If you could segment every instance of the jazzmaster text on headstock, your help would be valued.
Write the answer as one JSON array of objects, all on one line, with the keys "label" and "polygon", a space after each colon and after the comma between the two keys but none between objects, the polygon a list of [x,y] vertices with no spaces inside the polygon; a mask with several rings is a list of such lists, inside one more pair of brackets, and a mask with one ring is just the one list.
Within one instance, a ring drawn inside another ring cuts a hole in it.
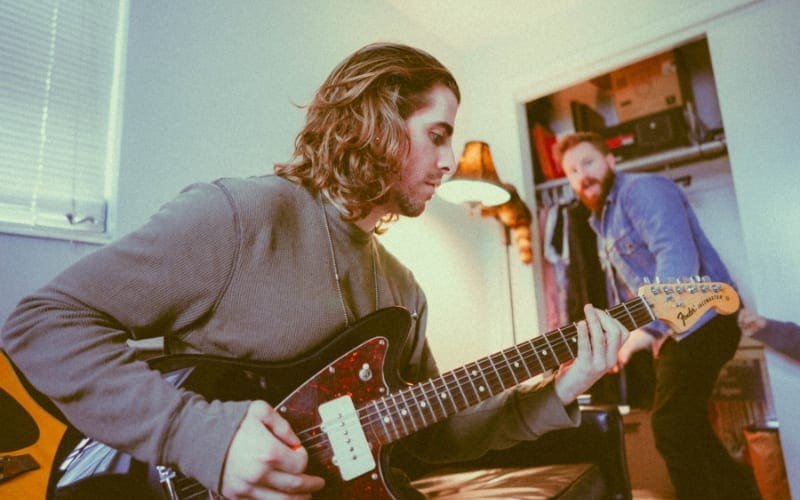
[{"label": "jazzmaster text on headstock", "polygon": [[713,303],[723,301],[731,300],[729,297],[721,293],[717,293],[706,297],[699,302],[696,306],[689,305],[685,311],[679,311],[676,315],[676,319],[680,321],[682,325],[686,326],[688,321],[691,320],[698,310],[702,310]]},{"label": "jazzmaster text on headstock", "polygon": [[657,280],[655,284],[645,280],[645,285],[639,288],[639,294],[646,299],[654,311],[655,316],[664,321],[678,334],[691,328],[709,309],[714,309],[717,313],[725,315],[734,313],[739,309],[740,301],[737,293],[729,284],[717,282],[711,282],[706,278],[697,278],[693,277],[686,281],[679,280],[668,285]]}]

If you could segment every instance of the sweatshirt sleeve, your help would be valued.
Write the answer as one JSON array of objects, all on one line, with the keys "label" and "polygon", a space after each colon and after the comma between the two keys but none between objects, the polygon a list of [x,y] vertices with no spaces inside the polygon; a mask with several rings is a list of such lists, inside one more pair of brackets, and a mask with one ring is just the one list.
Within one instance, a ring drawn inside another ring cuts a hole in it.
[{"label": "sweatshirt sleeve", "polygon": [[22,300],[7,320],[2,332],[3,348],[36,388],[49,397],[80,432],[144,461],[174,466],[208,486],[217,490],[227,448],[248,404],[208,402],[199,396],[171,386],[128,348],[125,340],[180,334],[210,313],[225,290],[236,254],[237,228],[233,209],[224,194],[213,185],[199,185],[189,188],[163,207],[143,227],[81,259],[38,291]]}]

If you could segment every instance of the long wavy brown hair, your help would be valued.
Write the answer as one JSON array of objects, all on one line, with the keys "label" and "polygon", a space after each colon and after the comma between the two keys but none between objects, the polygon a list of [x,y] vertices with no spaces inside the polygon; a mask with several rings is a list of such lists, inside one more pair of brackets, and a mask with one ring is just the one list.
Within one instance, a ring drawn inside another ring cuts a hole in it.
[{"label": "long wavy brown hair", "polygon": [[[410,147],[405,121],[409,116],[426,104],[429,90],[435,85],[442,84],[451,90],[460,103],[460,91],[452,73],[435,58],[422,50],[401,44],[375,43],[359,49],[336,66],[307,106],[306,123],[296,137],[294,154],[289,162],[275,164],[275,174],[317,191],[324,190],[347,211],[346,218],[351,221],[359,220],[384,201],[390,188],[399,176]],[[376,229],[397,218],[397,214],[387,214]]]}]

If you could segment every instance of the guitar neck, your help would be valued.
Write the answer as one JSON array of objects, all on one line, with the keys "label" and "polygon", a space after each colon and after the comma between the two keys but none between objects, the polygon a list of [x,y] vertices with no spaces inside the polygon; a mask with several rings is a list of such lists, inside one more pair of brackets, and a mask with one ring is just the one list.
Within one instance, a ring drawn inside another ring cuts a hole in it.
[{"label": "guitar neck", "polygon": [[[480,359],[423,382],[373,401],[359,410],[360,417],[366,426],[372,427],[373,432],[383,444],[393,442],[473,406],[525,381],[555,368],[577,356],[577,329],[574,323]],[[656,319],[646,300],[641,296],[608,309],[609,314],[630,330],[646,325]]]}]

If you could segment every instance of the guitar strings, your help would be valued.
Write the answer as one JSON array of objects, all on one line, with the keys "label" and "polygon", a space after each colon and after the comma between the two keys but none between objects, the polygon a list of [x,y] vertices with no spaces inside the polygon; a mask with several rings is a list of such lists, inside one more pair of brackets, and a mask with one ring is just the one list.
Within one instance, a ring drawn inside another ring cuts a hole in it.
[{"label": "guitar strings", "polygon": [[[540,354],[542,348],[547,347],[558,362],[554,368],[566,361],[563,356],[573,359],[577,356],[569,345],[570,339],[577,335],[577,325],[573,323],[460,367],[466,376],[457,374],[458,368],[431,379],[368,403],[340,422],[346,427],[359,426],[370,431],[377,442],[392,442],[392,437],[381,416],[381,412],[372,410],[381,400],[386,410],[383,414],[393,422],[399,416],[405,416],[396,399],[400,399],[409,411],[406,393],[413,395],[413,388],[419,387],[436,423],[449,415],[445,405],[436,395],[440,394],[435,381],[441,381],[447,394],[452,393],[452,384],[457,385],[467,408],[495,395],[490,394],[481,399],[477,393],[473,376],[466,370],[466,366],[476,365],[481,374],[488,372],[486,365],[497,374],[498,381],[505,391],[504,379],[510,374],[516,385],[547,371]],[[319,424],[303,430],[297,433],[310,457],[319,462],[333,458],[333,453],[328,436]],[[623,312],[632,316],[628,319],[636,326],[637,322],[634,318],[640,318],[639,322],[651,320],[652,315],[641,301],[629,308],[622,303],[608,310],[611,315],[630,328],[617,314]],[[184,476],[178,478],[177,490],[181,492],[181,498],[190,498],[199,494],[204,496],[207,491],[197,480]],[[511,364],[517,358],[522,360],[526,375],[522,381],[518,379]],[[534,376],[525,362],[535,358],[542,370]],[[477,398],[474,404],[461,388],[468,382]],[[431,397],[440,402],[441,415],[430,402]],[[504,361],[499,367],[491,359],[502,355]],[[378,430],[382,426],[387,439],[381,439]],[[187,497],[186,493],[200,486],[204,491],[196,491]],[[395,428],[395,440],[401,437],[396,425],[392,423]],[[419,407],[421,403],[414,398],[411,405]],[[449,374],[453,374],[453,381],[449,382],[445,379]],[[416,433],[417,426],[412,415],[411,421]],[[423,417],[423,428],[429,427],[427,420]],[[489,385],[486,374],[480,376]],[[426,384],[431,384],[432,390],[424,388]],[[404,435],[410,434],[404,424]],[[548,338],[557,334],[558,338],[552,340]],[[453,401],[454,412],[458,410]]]},{"label": "guitar strings", "polygon": [[[496,395],[492,393],[484,395],[478,394],[475,381],[481,379],[489,385],[489,378],[496,378],[503,391],[507,389],[505,381],[514,381],[513,386],[521,382],[510,363],[517,358],[532,359],[534,354],[544,371],[548,371],[539,354],[542,348],[551,352],[558,362],[552,369],[577,356],[568,342],[578,333],[574,323],[504,350],[462,367],[465,376],[459,375],[455,370],[371,402],[343,421],[341,425],[359,425],[363,422],[365,428],[369,428],[378,441],[390,442],[411,433],[402,418],[409,416],[410,407],[428,406],[435,423],[447,416],[449,412],[437,394],[452,394],[452,388],[447,386],[454,383],[446,380],[447,375],[451,375],[466,404],[463,409]],[[653,319],[652,314],[642,298],[638,298],[628,303],[619,304],[609,309],[610,314],[629,328]],[[298,435],[306,436],[304,443],[310,454],[316,458],[326,451],[330,454],[327,436],[318,425],[299,432]],[[471,385],[477,399],[473,402],[461,388],[467,381]],[[465,369],[473,364],[482,376],[474,377]],[[413,394],[414,388],[419,388],[426,404],[422,404]],[[412,415],[409,420],[414,433],[420,428]],[[441,413],[431,404],[429,395],[438,401],[441,408]],[[381,439],[376,429],[382,427],[388,440]],[[386,411],[373,410],[381,400]],[[423,429],[430,425],[420,411]],[[525,380],[533,378],[526,366]],[[393,422],[401,416],[402,429]],[[460,411],[450,397],[454,412]],[[393,433],[386,424],[386,418],[394,429]],[[492,359],[502,357],[499,366]],[[412,403],[408,403],[407,394],[412,394]],[[439,387],[443,387],[446,392],[439,392]],[[428,383],[433,390],[424,387]],[[437,387],[436,381],[444,383]]]},{"label": "guitar strings", "polygon": [[[467,376],[459,375],[457,369],[370,402],[342,421],[345,426],[359,426],[371,432],[376,442],[390,442],[409,434],[407,426],[403,426],[405,434],[401,435],[393,422],[399,416],[404,418],[403,410],[395,399],[400,399],[406,408],[406,414],[410,410],[405,393],[413,395],[414,388],[419,387],[436,423],[449,415],[445,405],[436,395],[440,394],[435,381],[441,381],[446,392],[450,395],[454,382],[466,403],[464,409],[493,396],[489,394],[481,399],[475,387],[474,378],[466,369],[466,365],[460,368]],[[566,361],[563,356],[574,359],[577,355],[569,345],[570,338],[577,335],[577,327],[575,323],[544,334],[468,364],[477,366],[481,374],[488,372],[486,365],[496,372],[499,384],[506,390],[504,380],[510,375],[517,386],[520,382],[511,365],[512,360],[521,359],[527,375],[522,381],[527,380],[546,371],[545,365],[540,355],[541,349],[546,346],[558,362],[554,368]],[[321,424],[299,431],[297,434],[311,458],[319,462],[334,457],[330,441]],[[607,311],[629,329],[648,322],[654,319],[644,299],[627,303],[618,304]],[[383,420],[380,411],[372,411],[380,399],[385,407],[384,416],[389,418],[396,430],[394,440]],[[183,493],[202,485],[194,479],[183,476],[180,480],[185,484],[177,488]],[[535,358],[542,370],[534,376],[525,362]],[[478,399],[473,403],[460,387],[470,384]],[[441,415],[430,402],[431,396],[438,401],[441,407]],[[491,360],[501,355],[504,361],[499,366]],[[382,426],[387,439],[381,439],[378,431]],[[419,407],[421,403],[414,398],[411,405]],[[415,433],[418,429],[412,415],[411,420]],[[446,381],[447,375],[453,375],[453,382]],[[423,416],[423,428],[430,426]],[[451,402],[455,412],[459,411],[454,402]],[[487,375],[482,375],[483,380],[488,384]],[[434,390],[425,389],[428,383]],[[204,494],[208,490],[197,493]]]},{"label": "guitar strings", "polygon": [[[568,360],[574,359],[577,355],[569,345],[570,339],[577,334],[577,324],[573,323],[481,359],[469,364],[477,366],[484,381],[488,383],[485,366],[486,362],[497,375],[497,380],[504,390],[508,389],[504,381],[510,375],[516,385],[521,383],[511,365],[512,360],[522,359],[526,374],[523,381],[534,377],[527,365],[526,359],[532,362],[534,354],[542,370],[538,375],[547,370],[539,354],[539,349],[545,347],[545,343],[558,363],[550,369],[556,368]],[[398,395],[407,409],[410,409],[404,394],[409,393],[413,396],[413,389],[418,386],[432,412],[435,423],[448,416],[444,403],[438,398],[443,413],[440,417],[427,396],[438,393],[436,381],[440,381],[449,395],[453,390],[447,386],[453,383],[446,380],[447,375],[451,375],[465,401],[465,408],[495,395],[491,393],[482,399],[476,392],[477,400],[473,404],[461,388],[466,379],[475,390],[474,377],[470,376],[465,364],[461,369],[467,374],[466,378],[458,375],[456,369],[380,399],[387,410],[383,413],[390,418],[397,437],[393,439],[386,426],[382,423],[387,440],[382,440],[378,433],[375,416],[381,416],[381,411],[373,412],[371,406],[377,406],[379,400],[375,400],[360,408],[352,415],[346,419],[346,425],[363,424],[362,429],[368,429],[378,443],[391,441],[401,438],[392,420],[399,415],[405,416],[394,396]],[[607,311],[630,330],[655,319],[650,307],[642,297],[612,307]],[[298,436],[305,436],[306,440],[301,439],[310,456],[317,461],[332,457],[332,452],[327,435],[321,431],[322,425],[316,425],[298,432]],[[202,486],[195,480],[183,476],[184,483],[187,479],[191,487]],[[498,366],[492,359],[500,356],[505,360]],[[433,393],[424,387],[427,382],[432,386]],[[412,415],[411,422],[416,433],[417,427]],[[429,425],[423,415],[423,429]],[[414,398],[415,406],[421,406],[420,402]],[[410,434],[404,423],[405,436]],[[560,336],[553,341],[549,337],[555,337],[557,332]],[[453,402],[454,412],[460,411]],[[388,403],[390,397],[392,402],[391,409]]]},{"label": "guitar strings", "polygon": [[[535,350],[531,350],[529,345],[520,344],[520,346],[515,346],[478,361],[472,364],[479,368],[481,372],[485,372],[489,374],[481,376],[488,384],[488,378],[494,378],[486,368],[487,364],[498,375],[497,379],[501,386],[505,389],[504,379],[510,382],[512,377],[515,381],[514,385],[520,382],[508,363],[516,356],[510,351],[518,351],[523,358],[526,356],[522,349],[528,349],[528,357],[532,353],[539,355],[535,351],[544,346],[542,337],[538,337],[527,343],[531,344],[537,341],[542,345]],[[381,411],[373,412],[371,406],[366,412],[362,409],[358,411],[359,420],[364,420],[365,424],[370,425],[375,424],[376,420],[372,417],[383,414],[386,417],[407,416],[410,409],[406,398],[404,394],[409,393],[413,396],[413,392],[414,387],[403,390],[381,399],[384,403],[385,411]],[[556,333],[560,333],[561,338],[552,342],[548,342],[560,364],[565,361],[564,355],[569,355],[569,360],[575,357],[572,348],[569,348],[567,336],[573,337],[577,331],[574,324],[546,334],[548,336],[555,336]],[[435,393],[439,393],[437,385],[435,383],[437,379],[431,379],[416,386],[421,388],[422,395],[429,402],[428,396]],[[632,315],[640,316],[641,319],[649,321],[652,317],[649,311],[644,309],[640,300],[639,303],[631,308],[623,308]],[[431,411],[435,422],[447,415],[448,411],[445,407],[444,401],[439,400],[439,403],[442,408],[442,416],[431,404]],[[465,380],[469,381],[474,388],[476,377],[471,377],[464,367],[467,377],[457,376],[452,377],[456,383],[463,385]],[[391,442],[393,433],[397,438],[402,437],[399,427],[390,422],[395,429],[394,433],[390,432],[389,428],[384,425],[384,432]],[[476,394],[477,400],[473,403],[470,399],[466,397],[462,390],[458,388],[465,400],[467,407],[481,401],[480,395]],[[451,392],[451,390],[447,390],[447,381],[445,376],[454,372],[449,372],[437,378],[444,383],[444,387],[447,392]],[[491,358],[498,358],[502,355],[506,363],[501,363],[499,367]],[[350,422],[344,421],[342,425],[355,425],[352,421],[357,415],[353,415]],[[410,420],[415,432],[418,427],[412,416]],[[403,425],[403,435],[409,435],[408,426]],[[425,382],[429,383],[434,390],[430,391],[424,387]],[[417,406],[422,406],[415,397],[412,405]],[[423,428],[429,425],[422,414]],[[400,399],[405,407],[404,409],[395,399]],[[611,312],[616,308],[621,310],[625,304],[608,311]],[[312,427],[309,431],[314,431],[319,427]],[[311,447],[315,446],[313,442],[308,443]],[[526,375],[525,380],[532,377]],[[456,406],[453,411],[459,411]],[[511,357],[505,355],[507,351]],[[493,395],[488,393],[487,398]],[[325,436],[319,436],[324,440]],[[627,319],[625,317],[616,319]],[[455,402],[450,404],[455,406]],[[388,403],[391,398],[391,404]],[[632,326],[636,326],[635,322]],[[400,396],[396,398],[393,396]]]},{"label": "guitar strings", "polygon": [[[523,350],[528,350],[527,356],[534,351],[522,344],[473,363],[483,373],[481,377],[470,375],[465,366],[462,370],[466,373],[466,377],[458,375],[452,378],[457,383],[463,385],[465,380],[474,386],[477,379],[483,378],[485,382],[489,383],[489,379],[496,379],[505,390],[506,381],[515,385],[521,382],[509,363],[517,357],[512,351],[517,350],[523,358],[527,355]],[[406,416],[410,408],[406,395],[411,394],[412,403],[418,403],[419,398],[414,396],[414,386],[410,389],[400,391],[382,399],[386,410],[382,414],[394,417],[398,415]],[[573,339],[576,332],[576,328],[572,326],[562,328],[546,335],[553,336],[559,332],[561,337],[556,341],[546,343],[560,363],[565,360],[564,356],[575,357],[573,348],[569,346],[569,340]],[[643,310],[639,307],[630,309],[631,314],[641,316],[645,319],[650,319],[650,314],[642,315]],[[423,387],[424,383],[417,386],[421,388],[422,396],[429,402],[429,397],[433,393]],[[440,417],[435,407],[430,410],[436,422]],[[472,404],[471,398],[466,397],[463,391],[459,390],[468,406]],[[367,416],[367,423],[370,423],[370,419],[375,413],[369,411],[364,415],[362,410],[362,416]],[[435,392],[439,392],[434,378],[429,381]],[[446,380],[446,374],[438,378],[446,386],[451,383]],[[416,432],[418,426],[412,416],[411,424]],[[428,425],[426,420],[422,414],[423,427]],[[403,432],[408,433],[407,426],[403,426]],[[387,429],[386,433],[391,439],[391,434]],[[482,400],[476,392],[478,398],[475,402]],[[442,411],[447,415],[447,410],[443,408]],[[533,341],[544,340],[539,337]],[[540,347],[544,347],[544,343],[540,342]],[[394,434],[399,434],[399,430],[395,430]],[[525,380],[532,377],[526,375]],[[440,401],[440,406],[445,404]],[[400,400],[402,404],[395,401]],[[493,371],[497,376],[492,375]],[[392,399],[390,406],[389,399]],[[417,404],[424,407],[424,404]]]}]

